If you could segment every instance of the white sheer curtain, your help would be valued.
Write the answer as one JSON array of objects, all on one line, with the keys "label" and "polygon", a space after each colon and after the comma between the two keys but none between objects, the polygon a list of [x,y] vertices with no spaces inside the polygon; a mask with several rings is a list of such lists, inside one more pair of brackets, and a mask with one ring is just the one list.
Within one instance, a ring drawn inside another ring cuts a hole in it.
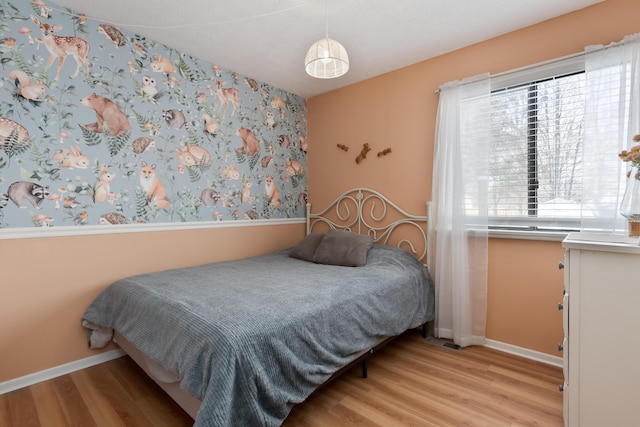
[{"label": "white sheer curtain", "polygon": [[583,210],[596,206],[598,214],[595,218],[583,216],[581,229],[586,230],[598,229],[613,232],[625,230],[626,226],[625,220],[619,213],[620,204],[626,183],[625,176],[626,165],[617,158],[617,153],[636,144],[632,140],[633,136],[640,133],[640,34],[625,37],[621,42],[606,47],[600,46],[588,46],[585,51],[585,108],[583,154],[583,181],[582,186]]},{"label": "white sheer curtain", "polygon": [[456,344],[463,346],[484,344],[486,323],[488,226],[487,221],[487,188],[489,144],[490,82],[487,75],[460,82],[452,82],[441,86],[436,126],[433,183],[432,191],[436,258],[432,267],[436,288],[436,318],[434,324],[434,334],[438,337],[453,339]]},{"label": "white sheer curtain", "polygon": [[[487,197],[490,127],[490,79],[487,75],[466,80],[447,83],[441,87],[436,126],[433,184],[432,192],[436,259],[431,268],[436,285],[436,315],[434,332],[437,337],[451,338],[461,346],[485,343],[488,255]],[[606,47],[600,46],[588,47],[585,52],[585,104],[582,176],[582,230],[620,232],[626,228],[625,219],[618,213],[626,184],[625,175],[626,164],[616,157],[619,152],[638,143],[632,141],[634,135],[640,134],[640,33]]]}]

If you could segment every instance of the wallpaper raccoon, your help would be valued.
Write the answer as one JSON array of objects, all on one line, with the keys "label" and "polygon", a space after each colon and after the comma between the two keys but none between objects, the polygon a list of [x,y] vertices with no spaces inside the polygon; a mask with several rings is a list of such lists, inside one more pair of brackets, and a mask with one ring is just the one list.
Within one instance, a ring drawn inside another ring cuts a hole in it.
[{"label": "wallpaper raccoon", "polygon": [[304,204],[298,202],[306,198],[306,106],[303,98],[182,53],[160,43],[93,20],[50,2],[24,0],[0,1],[0,149],[0,228],[47,227],[217,221],[304,218]]}]

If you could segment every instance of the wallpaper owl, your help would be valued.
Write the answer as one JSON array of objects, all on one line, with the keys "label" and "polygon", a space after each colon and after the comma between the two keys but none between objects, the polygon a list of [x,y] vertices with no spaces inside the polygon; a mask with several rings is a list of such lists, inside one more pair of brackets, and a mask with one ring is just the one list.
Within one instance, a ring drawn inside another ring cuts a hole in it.
[{"label": "wallpaper owl", "polygon": [[306,120],[304,99],[219,66],[188,56],[164,45],[41,0],[0,1],[0,228],[47,227],[71,227],[99,225],[249,220],[304,217],[306,194]]}]

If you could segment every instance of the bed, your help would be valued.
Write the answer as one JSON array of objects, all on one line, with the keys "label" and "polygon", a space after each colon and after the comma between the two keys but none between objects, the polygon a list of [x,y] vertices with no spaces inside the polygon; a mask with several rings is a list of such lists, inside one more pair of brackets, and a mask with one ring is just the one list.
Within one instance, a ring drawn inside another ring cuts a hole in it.
[{"label": "bed", "polygon": [[113,339],[179,404],[195,419],[195,426],[278,426],[284,421],[291,408],[347,367],[370,356],[375,349],[409,329],[421,327],[424,333],[435,312],[433,284],[428,270],[430,241],[429,204],[425,215],[408,214],[378,192],[365,188],[357,188],[343,193],[323,210],[314,214],[307,204],[307,235],[297,246],[255,257],[138,275],[115,282],[98,295],[83,315],[82,324],[87,329],[91,348],[100,348]]}]

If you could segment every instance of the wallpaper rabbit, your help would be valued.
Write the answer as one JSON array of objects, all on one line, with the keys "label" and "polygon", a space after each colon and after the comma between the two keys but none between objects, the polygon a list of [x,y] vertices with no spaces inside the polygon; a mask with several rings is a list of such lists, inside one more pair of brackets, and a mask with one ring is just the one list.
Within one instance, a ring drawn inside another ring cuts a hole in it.
[{"label": "wallpaper rabbit", "polygon": [[161,44],[41,0],[0,1],[0,228],[45,227],[236,220],[304,217],[306,194],[306,109],[305,99],[189,56]]}]

